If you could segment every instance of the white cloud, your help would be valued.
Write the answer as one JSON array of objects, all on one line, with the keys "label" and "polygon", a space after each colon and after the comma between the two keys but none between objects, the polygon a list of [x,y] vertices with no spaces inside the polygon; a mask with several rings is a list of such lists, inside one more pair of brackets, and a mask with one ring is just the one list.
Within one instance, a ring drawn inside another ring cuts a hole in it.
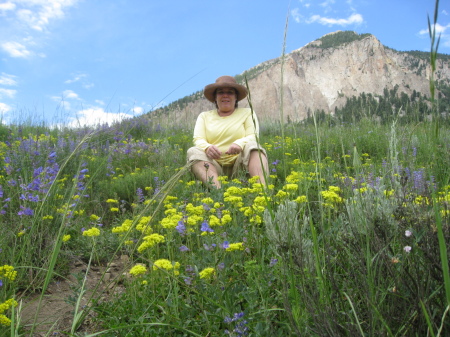
[{"label": "white cloud", "polygon": [[16,6],[14,3],[10,2],[5,2],[7,3],[0,3],[0,11],[5,12],[9,10],[13,10],[17,7]]},{"label": "white cloud", "polygon": [[80,82],[83,88],[88,89],[94,87],[94,84],[87,81],[86,79],[88,76],[88,74],[82,73],[78,73],[80,74],[73,75],[73,77],[72,78],[65,81],[63,82],[66,84],[70,84],[78,82]]},{"label": "white cloud", "polygon": [[294,19],[297,23],[300,23],[302,20],[302,15],[300,13],[299,8],[293,8],[295,9],[291,10],[291,14]]},{"label": "white cloud", "polygon": [[131,115],[123,113],[115,113],[105,112],[103,108],[97,107],[86,109],[78,111],[77,117],[70,117],[68,127],[75,127],[94,126],[108,123],[109,124],[121,121],[125,119],[133,117]]},{"label": "white cloud", "polygon": [[1,73],[0,78],[0,85],[12,86],[16,86],[17,85],[17,81],[15,79],[16,76],[7,74],[5,73]]},{"label": "white cloud", "polygon": [[335,0],[327,0],[323,2],[318,5],[324,8],[324,12],[327,13],[332,11],[332,6],[335,2]]},{"label": "white cloud", "polygon": [[78,100],[80,99],[78,95],[74,91],[70,90],[65,90],[63,93],[63,98],[68,99],[74,99]]},{"label": "white cloud", "polygon": [[100,105],[105,105],[104,101],[100,100],[95,100],[95,104],[96,103]]},{"label": "white cloud", "polygon": [[[438,23],[436,23],[435,27],[437,35],[438,34],[445,34],[446,30],[450,28],[450,24],[443,26]],[[420,35],[428,35],[429,33],[429,29],[427,28],[425,29],[423,29],[420,31],[419,32]],[[433,28],[433,25],[432,26]]]},{"label": "white cloud", "polygon": [[19,19],[33,29],[39,31],[43,31],[50,22],[51,20],[63,18],[64,16],[64,10],[68,7],[73,6],[78,0],[15,0],[15,2],[23,7],[16,12]]},{"label": "white cloud", "polygon": [[67,80],[63,83],[69,84],[77,82],[81,80],[86,77],[87,77],[87,74],[85,74],[81,73],[81,74],[74,75],[72,79]]},{"label": "white cloud", "polygon": [[[438,23],[436,23],[435,28],[437,35],[436,37],[440,37],[440,44],[447,47],[450,47],[450,34],[446,32],[450,29],[450,23],[445,26],[443,26]],[[429,32],[428,28],[419,31],[419,35],[424,35],[429,36]]]},{"label": "white cloud", "polygon": [[17,92],[17,91],[12,89],[8,89],[0,88],[0,98],[3,97],[14,98],[14,97]]},{"label": "white cloud", "polygon": [[7,105],[8,104],[2,103],[0,101],[0,117],[3,121],[3,118],[2,114],[5,113],[6,113],[12,110],[11,106]]},{"label": "white cloud", "polygon": [[450,28],[450,24],[449,24],[445,26],[443,26],[438,23],[436,23],[436,32],[439,34],[445,34],[446,30]]},{"label": "white cloud", "polygon": [[27,47],[17,42],[6,42],[1,45],[1,48],[5,51],[12,57],[21,57],[25,58],[31,55],[30,51],[27,48]]},{"label": "white cloud", "polygon": [[45,54],[37,52],[33,53],[30,51],[35,49],[38,35],[47,30],[52,21],[63,18],[68,8],[76,4],[78,0],[6,0],[8,1],[0,4],[0,17],[5,17],[4,22],[0,22],[0,28],[4,33],[0,38],[0,46],[10,57],[25,58],[34,55],[45,57]]},{"label": "white cloud", "polygon": [[325,0],[325,1],[319,4],[322,7],[327,8],[331,6],[331,5],[335,3],[335,0]]},{"label": "white cloud", "polygon": [[312,5],[306,0],[299,0],[299,1],[303,6],[304,7],[308,8]]},{"label": "white cloud", "polygon": [[448,14],[448,13],[446,10],[442,10],[442,14],[447,16]]},{"label": "white cloud", "polygon": [[343,26],[347,26],[353,24],[360,24],[364,21],[362,15],[358,14],[353,14],[348,17],[349,18],[343,19],[337,19],[333,18],[323,17],[319,15],[314,15],[310,17],[311,18],[307,20],[307,23],[316,23],[316,22],[323,25],[331,26],[336,25]]},{"label": "white cloud", "polygon": [[141,107],[134,107],[131,109],[133,113],[138,114],[140,114],[144,112],[144,109]]}]

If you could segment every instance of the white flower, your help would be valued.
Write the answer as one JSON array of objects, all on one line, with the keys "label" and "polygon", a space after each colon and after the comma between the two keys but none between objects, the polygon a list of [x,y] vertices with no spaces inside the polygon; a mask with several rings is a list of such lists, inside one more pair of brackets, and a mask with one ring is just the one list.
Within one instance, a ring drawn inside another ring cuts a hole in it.
[{"label": "white flower", "polygon": [[412,249],[411,246],[406,246],[402,249],[407,253],[410,253],[411,249]]},{"label": "white flower", "polygon": [[409,237],[413,234],[412,233],[410,230],[406,230],[405,232],[405,236],[408,237]]}]

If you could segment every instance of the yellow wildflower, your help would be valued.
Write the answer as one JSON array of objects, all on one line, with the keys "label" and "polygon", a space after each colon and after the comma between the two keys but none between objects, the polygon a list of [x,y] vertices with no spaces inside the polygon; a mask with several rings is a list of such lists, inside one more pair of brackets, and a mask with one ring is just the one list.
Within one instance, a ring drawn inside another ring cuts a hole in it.
[{"label": "yellow wildflower", "polygon": [[88,236],[92,237],[95,236],[99,236],[100,234],[100,230],[98,228],[94,227],[91,228],[87,230],[83,231],[83,236]]},{"label": "yellow wildflower", "polygon": [[62,239],[63,242],[66,242],[70,240],[71,236],[72,235],[66,234],[68,235],[64,235]]},{"label": "yellow wildflower", "polygon": [[393,195],[395,191],[392,189],[390,190],[384,190],[384,195],[387,197],[389,197]]},{"label": "yellow wildflower", "polygon": [[283,186],[283,190],[290,192],[293,192],[298,190],[298,186],[297,184],[289,183]]},{"label": "yellow wildflower", "polygon": [[19,304],[13,299],[9,299],[3,303],[0,304],[0,325],[7,326],[8,326],[11,324],[11,320],[7,317],[4,314],[4,312],[8,310],[11,307],[15,307]]},{"label": "yellow wildflower", "polygon": [[206,279],[208,280],[214,277],[215,273],[215,269],[210,267],[202,270],[199,274],[200,278],[202,279]]},{"label": "yellow wildflower", "polygon": [[91,214],[89,218],[90,218],[91,221],[96,221],[100,220],[100,217],[94,214]]},{"label": "yellow wildflower", "polygon": [[132,276],[138,276],[143,274],[147,272],[147,268],[142,264],[137,264],[131,268],[129,272]]},{"label": "yellow wildflower", "polygon": [[153,233],[155,234],[148,235],[143,238],[144,241],[141,244],[138,248],[138,252],[141,253],[147,249],[148,248],[152,247],[158,243],[166,242],[164,236],[160,235],[161,234]]},{"label": "yellow wildflower", "polygon": [[226,248],[226,251],[233,251],[240,250],[244,250],[244,246],[242,242],[238,242],[240,243],[230,243],[228,248]]},{"label": "yellow wildflower", "polygon": [[179,271],[178,271],[180,267],[180,263],[178,262],[173,263],[170,261],[166,259],[158,259],[160,260],[156,260],[153,265],[153,270],[163,269],[168,271],[173,270],[173,271],[175,275],[179,275]]},{"label": "yellow wildflower", "polygon": [[15,271],[13,266],[8,265],[4,265],[0,267],[0,277],[3,277],[9,279],[10,281],[14,281],[17,275],[17,271]]},{"label": "yellow wildflower", "polygon": [[303,196],[298,196],[294,201],[298,203],[306,203],[307,201],[307,196],[305,195],[301,195]]},{"label": "yellow wildflower", "polygon": [[126,219],[122,224],[121,226],[113,227],[112,229],[112,233],[124,233],[129,231],[133,223],[133,221],[129,219]]}]

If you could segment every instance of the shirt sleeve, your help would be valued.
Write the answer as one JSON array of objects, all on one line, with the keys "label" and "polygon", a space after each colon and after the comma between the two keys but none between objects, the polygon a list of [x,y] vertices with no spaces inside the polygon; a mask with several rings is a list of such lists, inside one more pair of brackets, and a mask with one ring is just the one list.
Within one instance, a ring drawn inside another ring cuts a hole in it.
[{"label": "shirt sleeve", "polygon": [[259,125],[257,117],[255,113],[250,112],[249,116],[246,119],[244,123],[245,132],[245,136],[242,138],[238,139],[233,142],[234,143],[238,145],[242,148],[249,142],[254,141],[256,142],[258,136],[259,138]]},{"label": "shirt sleeve", "polygon": [[201,113],[198,117],[195,124],[193,138],[194,146],[205,151],[211,144],[207,142],[206,137],[206,132],[205,117],[203,113]]}]

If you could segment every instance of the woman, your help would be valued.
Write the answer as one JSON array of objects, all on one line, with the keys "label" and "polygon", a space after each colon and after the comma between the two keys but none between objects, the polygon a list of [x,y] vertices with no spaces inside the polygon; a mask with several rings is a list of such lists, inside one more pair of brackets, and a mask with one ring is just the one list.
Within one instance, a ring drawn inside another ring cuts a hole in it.
[{"label": "woman", "polygon": [[266,182],[265,176],[268,172],[268,162],[265,150],[258,145],[256,139],[259,133],[258,120],[249,108],[238,108],[238,102],[247,96],[247,89],[243,86],[238,84],[232,76],[221,76],[212,84],[207,85],[204,90],[204,96],[210,101],[215,103],[216,109],[203,112],[198,116],[193,135],[194,146],[187,151],[188,162],[192,163],[192,173],[205,184],[212,184],[217,188],[221,187],[218,177],[225,174],[231,177],[241,167],[245,167],[251,176],[258,176],[261,183],[265,186]]}]

